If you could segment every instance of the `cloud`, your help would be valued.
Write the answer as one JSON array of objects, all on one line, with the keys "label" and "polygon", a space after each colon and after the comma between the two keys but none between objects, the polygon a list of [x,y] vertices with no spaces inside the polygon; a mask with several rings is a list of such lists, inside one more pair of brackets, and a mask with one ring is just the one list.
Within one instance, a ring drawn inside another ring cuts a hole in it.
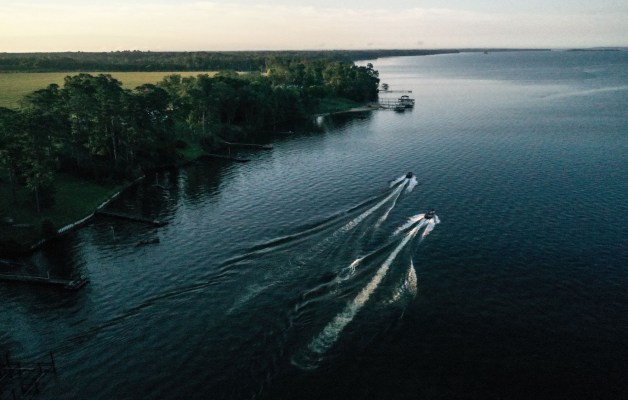
[{"label": "cloud", "polygon": [[45,2],[38,0],[26,3],[6,3],[0,6],[0,51],[55,51],[74,50],[95,51],[124,49],[159,50],[201,50],[312,49],[325,48],[344,49],[371,47],[415,48],[419,46],[442,47],[538,47],[626,45],[625,28],[628,18],[627,12],[560,15],[491,13],[442,8],[412,8],[404,10],[358,9],[340,6],[323,8],[293,5],[254,5],[224,4],[203,1],[179,4],[146,2],[124,3],[117,1],[100,4],[85,2]]}]

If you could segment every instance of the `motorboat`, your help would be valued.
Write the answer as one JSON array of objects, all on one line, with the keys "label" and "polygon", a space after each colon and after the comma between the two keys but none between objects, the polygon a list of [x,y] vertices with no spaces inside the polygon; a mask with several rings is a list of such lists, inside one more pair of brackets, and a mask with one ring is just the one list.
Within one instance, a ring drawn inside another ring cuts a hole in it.
[{"label": "motorboat", "polygon": [[411,179],[413,177],[413,173],[412,172],[408,172],[405,177],[407,179]]},{"label": "motorboat", "polygon": [[434,218],[435,214],[435,210],[433,209],[424,214],[424,218],[425,220],[429,220]]},{"label": "motorboat", "polygon": [[398,99],[398,103],[405,108],[410,108],[414,107],[415,103],[415,100],[411,98],[407,95],[403,95]]}]

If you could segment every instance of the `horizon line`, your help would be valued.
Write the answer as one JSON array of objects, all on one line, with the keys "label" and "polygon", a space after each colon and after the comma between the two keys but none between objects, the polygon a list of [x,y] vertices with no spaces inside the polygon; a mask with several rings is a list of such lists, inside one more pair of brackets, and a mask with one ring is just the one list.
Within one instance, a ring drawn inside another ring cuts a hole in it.
[{"label": "horizon line", "polygon": [[33,51],[0,51],[0,54],[45,54],[78,53],[119,53],[130,52],[153,53],[256,53],[302,52],[323,52],[327,51],[332,52],[387,51],[470,51],[480,50],[483,51],[487,50],[500,51],[539,51],[543,50],[547,51],[556,50],[628,50],[628,45],[622,46],[560,46],[554,47],[550,46],[536,47],[506,47],[502,46],[496,47],[451,47],[429,48],[360,48],[350,49],[346,48],[294,49],[287,49],[227,50],[148,50],[131,49],[103,51],[87,50],[73,50],[43,51],[39,50]]}]

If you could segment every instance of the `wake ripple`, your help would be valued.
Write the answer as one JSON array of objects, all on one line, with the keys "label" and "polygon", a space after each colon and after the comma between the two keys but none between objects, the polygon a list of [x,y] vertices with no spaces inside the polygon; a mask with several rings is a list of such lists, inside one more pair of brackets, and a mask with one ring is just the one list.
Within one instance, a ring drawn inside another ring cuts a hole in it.
[{"label": "wake ripple", "polygon": [[322,355],[336,342],[340,334],[362,308],[379,285],[386,275],[391,265],[401,251],[417,233],[422,225],[419,224],[407,233],[403,239],[391,253],[368,283],[352,301],[348,303],[344,309],[330,322],[325,327],[310,343],[307,347],[307,351],[302,353],[293,359],[293,364],[304,369],[313,369],[317,367]]}]

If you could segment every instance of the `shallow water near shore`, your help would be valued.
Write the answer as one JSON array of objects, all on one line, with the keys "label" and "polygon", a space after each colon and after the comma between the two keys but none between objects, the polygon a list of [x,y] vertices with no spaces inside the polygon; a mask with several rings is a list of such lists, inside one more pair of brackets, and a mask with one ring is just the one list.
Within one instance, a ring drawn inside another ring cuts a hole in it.
[{"label": "shallow water near shore", "polygon": [[[274,139],[272,151],[242,150],[237,154],[252,161],[244,164],[208,162],[151,177],[110,204],[111,209],[169,222],[161,228],[103,218],[46,246],[29,260],[59,276],[83,273],[92,282],[76,294],[36,286],[0,285],[0,348],[25,361],[54,351],[59,374],[43,384],[41,399],[476,399],[625,398],[628,394],[628,346],[628,134],[628,52],[502,52],[392,58],[371,61],[392,89],[413,91],[415,110],[403,112],[377,111],[320,117],[315,128],[293,127]],[[408,219],[433,208],[441,222],[424,236],[426,226],[408,224]],[[419,184],[408,192],[408,182],[389,183],[412,170]]]}]

